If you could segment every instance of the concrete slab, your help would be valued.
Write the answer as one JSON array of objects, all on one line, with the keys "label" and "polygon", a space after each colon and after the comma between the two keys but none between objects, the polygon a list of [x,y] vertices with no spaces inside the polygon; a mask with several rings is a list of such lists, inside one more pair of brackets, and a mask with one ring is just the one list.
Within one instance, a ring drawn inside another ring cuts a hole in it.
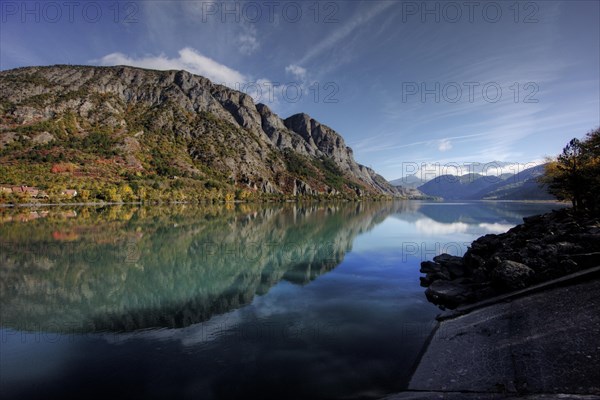
[{"label": "concrete slab", "polygon": [[600,280],[552,289],[473,311],[469,314],[441,322],[421,360],[409,384],[409,391],[430,392],[441,394],[460,393],[463,399],[469,393],[485,394],[520,395],[529,394],[562,395],[600,395]]},{"label": "concrete slab", "polygon": [[459,393],[421,392],[405,392],[387,397],[383,400],[596,400],[600,399],[600,396],[590,395],[556,394],[543,394],[524,396],[504,395],[500,394],[480,393]]}]

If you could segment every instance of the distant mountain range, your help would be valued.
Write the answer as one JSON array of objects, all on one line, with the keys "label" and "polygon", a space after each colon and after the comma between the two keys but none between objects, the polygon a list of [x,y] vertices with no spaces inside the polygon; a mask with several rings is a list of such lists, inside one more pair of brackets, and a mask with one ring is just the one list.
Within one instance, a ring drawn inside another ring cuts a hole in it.
[{"label": "distant mountain range", "polygon": [[408,176],[394,180],[390,181],[390,185],[391,184],[396,187],[399,187],[415,189],[427,182],[426,180],[420,178],[415,175],[408,175]]},{"label": "distant mountain range", "polygon": [[499,176],[489,176],[473,173],[460,176],[448,175],[441,175],[419,186],[417,190],[426,195],[441,198],[447,200],[556,200],[548,191],[538,183],[537,178],[543,174],[544,165],[539,165],[515,174],[505,173]]}]

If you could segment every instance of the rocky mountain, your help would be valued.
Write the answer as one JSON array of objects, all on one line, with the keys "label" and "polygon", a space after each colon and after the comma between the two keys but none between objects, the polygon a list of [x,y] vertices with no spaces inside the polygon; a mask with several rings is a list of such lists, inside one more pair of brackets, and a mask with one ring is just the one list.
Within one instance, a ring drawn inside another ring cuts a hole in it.
[{"label": "rocky mountain", "polygon": [[477,194],[477,196],[486,199],[509,200],[555,200],[555,197],[549,193],[537,180],[544,172],[545,165],[539,165],[534,167],[526,169],[519,173],[511,175],[502,181],[489,187],[482,193]]},{"label": "rocky mountain", "polygon": [[390,184],[397,187],[400,186],[410,189],[415,189],[427,182],[426,180],[420,178],[413,174],[401,178],[390,181]]},{"label": "rocky mountain", "polygon": [[442,175],[418,187],[419,190],[427,195],[440,197],[446,200],[481,200],[485,199],[494,200],[554,200],[555,198],[551,195],[538,183],[537,178],[543,174],[544,165],[539,165],[515,174],[503,174],[499,176],[486,176],[478,174],[467,174],[459,177],[451,175]]},{"label": "rocky mountain", "polygon": [[397,191],[399,196],[404,199],[416,200],[435,199],[435,197],[426,195],[417,189],[410,187],[406,187],[399,185],[394,185]]},{"label": "rocky mountain", "polygon": [[480,193],[486,188],[499,182],[502,182],[500,178],[493,176],[485,176],[473,173],[461,176],[447,175],[442,175],[435,178],[420,186],[418,189],[427,195],[431,196],[440,197],[446,200],[469,199],[473,197],[476,193]]},{"label": "rocky mountain", "polygon": [[263,104],[255,104],[252,97],[184,71],[158,71],[122,66],[112,67],[62,66],[22,68],[0,72],[0,168],[6,184],[28,184],[52,191],[57,187],[69,185],[90,198],[109,200],[123,200],[162,197],[179,200],[194,198],[313,196],[343,197],[397,195],[395,188],[372,170],[355,162],[352,151],[337,132],[305,114],[297,114],[283,120]]}]

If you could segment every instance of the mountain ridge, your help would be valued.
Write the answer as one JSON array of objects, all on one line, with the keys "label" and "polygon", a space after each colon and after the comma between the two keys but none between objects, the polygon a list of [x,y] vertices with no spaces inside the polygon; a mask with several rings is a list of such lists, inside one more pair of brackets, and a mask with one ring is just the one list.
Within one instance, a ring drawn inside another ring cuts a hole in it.
[{"label": "mountain ridge", "polygon": [[499,176],[489,176],[473,173],[460,176],[446,175],[439,176],[418,187],[420,191],[427,195],[439,197],[448,200],[556,200],[538,183],[537,178],[544,173],[544,164],[525,169],[517,174],[503,174]]},{"label": "mountain ridge", "polygon": [[[245,197],[325,196],[329,197],[398,196],[397,190],[373,170],[356,162],[351,149],[340,134],[306,114],[299,113],[283,119],[263,104],[256,104],[249,95],[212,82],[204,77],[180,70],[158,71],[126,66],[102,67],[57,65],[41,67],[29,67],[0,71],[0,164],[4,166],[11,184],[34,184],[42,187],[49,181],[64,186],[70,179],[45,173],[45,164],[72,163],[70,178],[82,189],[87,186],[76,177],[101,177],[106,187],[114,184],[144,187],[153,195],[179,191],[182,197],[196,196],[224,197],[230,192],[245,192]],[[47,178],[18,183],[25,173],[14,165],[27,164]],[[98,198],[109,197],[104,188],[90,194]],[[96,168],[104,160],[111,168]],[[181,182],[175,185],[170,182],[176,178]]]}]

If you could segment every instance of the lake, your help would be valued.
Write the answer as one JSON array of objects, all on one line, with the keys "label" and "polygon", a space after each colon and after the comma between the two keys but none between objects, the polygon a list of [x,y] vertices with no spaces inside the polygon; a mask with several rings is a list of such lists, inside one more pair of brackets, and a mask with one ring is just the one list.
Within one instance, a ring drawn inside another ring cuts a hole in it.
[{"label": "lake", "polygon": [[259,205],[60,207],[0,209],[0,394],[3,399],[66,397],[68,393],[101,397],[225,399],[235,398],[320,399],[373,398],[404,389],[421,350],[440,310],[427,301],[419,284],[419,263],[443,252],[462,256],[471,241],[484,234],[505,232],[526,217],[563,206],[558,204],[503,202],[443,203],[420,201],[359,203]]}]

